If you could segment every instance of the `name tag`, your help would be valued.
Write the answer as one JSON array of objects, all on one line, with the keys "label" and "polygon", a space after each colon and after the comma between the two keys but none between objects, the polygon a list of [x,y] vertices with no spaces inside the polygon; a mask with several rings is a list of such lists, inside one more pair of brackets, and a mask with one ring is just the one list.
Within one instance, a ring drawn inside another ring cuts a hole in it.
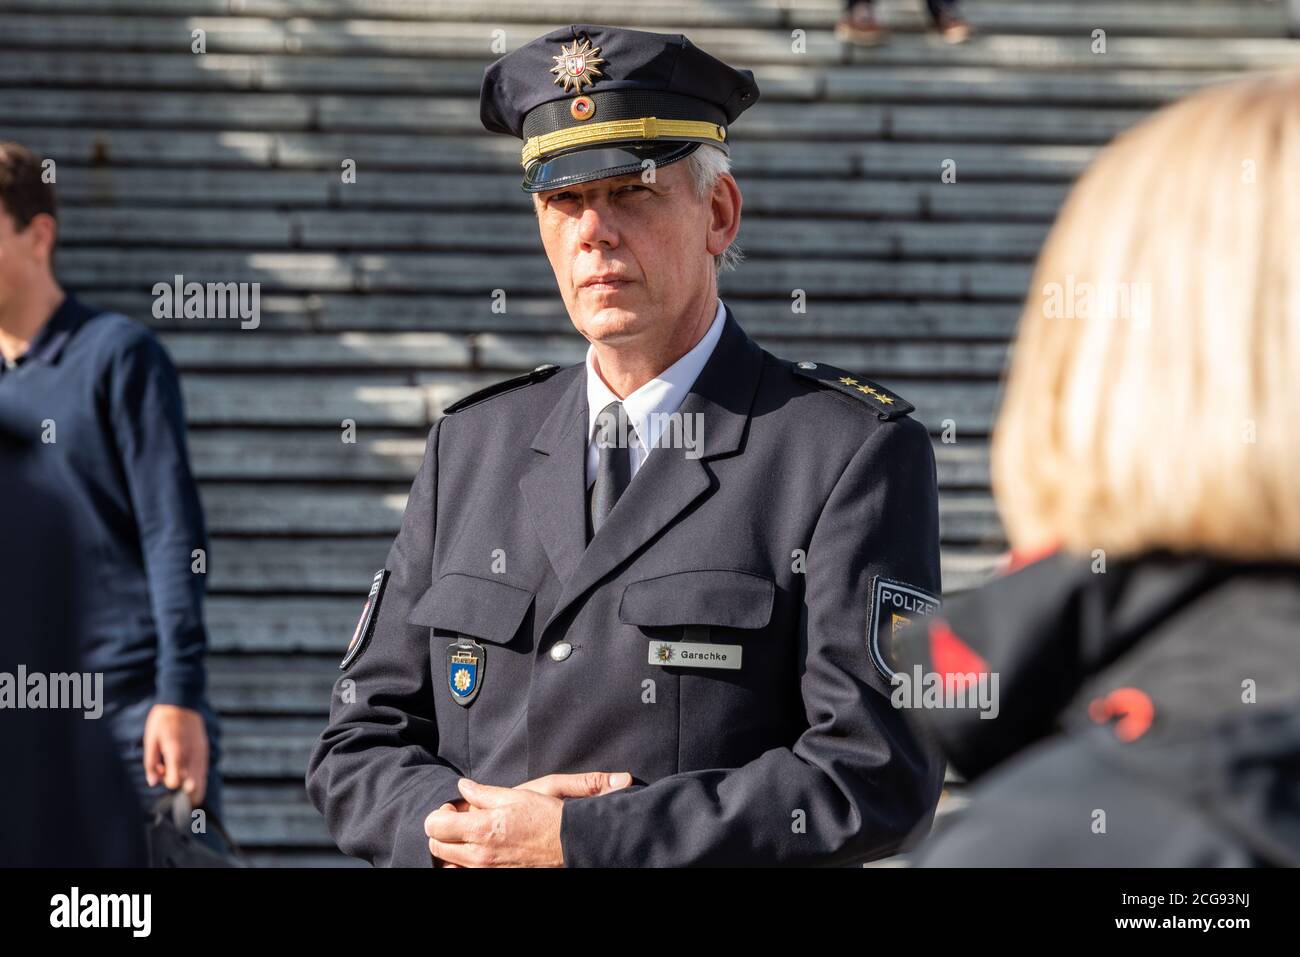
[{"label": "name tag", "polygon": [[742,646],[702,642],[684,642],[650,641],[648,663],[653,665],[683,667],[716,668],[737,670],[741,668]]}]

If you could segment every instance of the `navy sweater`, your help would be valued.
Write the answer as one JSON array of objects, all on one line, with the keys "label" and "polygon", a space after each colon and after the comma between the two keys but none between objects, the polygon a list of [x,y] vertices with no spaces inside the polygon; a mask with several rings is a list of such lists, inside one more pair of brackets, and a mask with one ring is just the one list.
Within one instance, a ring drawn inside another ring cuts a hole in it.
[{"label": "navy sweater", "polygon": [[[153,694],[158,702],[196,708],[204,697],[206,635],[202,617],[207,547],[203,513],[188,460],[184,411],[176,369],[160,343],[147,328],[119,314],[97,314],[69,294],[17,364],[0,369],[0,416],[28,447],[52,487],[63,490],[68,520],[76,522],[87,574],[63,584],[75,593],[82,624],[84,670],[104,673],[105,701],[111,708]],[[196,564],[196,549],[203,549],[203,564]]]}]

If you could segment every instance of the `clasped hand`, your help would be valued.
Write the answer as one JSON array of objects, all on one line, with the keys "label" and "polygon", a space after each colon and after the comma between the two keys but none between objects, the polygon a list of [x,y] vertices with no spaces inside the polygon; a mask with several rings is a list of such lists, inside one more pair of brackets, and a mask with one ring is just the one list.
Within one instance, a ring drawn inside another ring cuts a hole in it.
[{"label": "clasped hand", "polygon": [[564,867],[560,828],[564,799],[605,794],[630,785],[632,776],[626,772],[587,772],[574,774],[554,774],[527,781],[512,788],[484,785],[462,777],[457,783],[463,798],[445,803],[426,817],[425,830],[436,867]]}]

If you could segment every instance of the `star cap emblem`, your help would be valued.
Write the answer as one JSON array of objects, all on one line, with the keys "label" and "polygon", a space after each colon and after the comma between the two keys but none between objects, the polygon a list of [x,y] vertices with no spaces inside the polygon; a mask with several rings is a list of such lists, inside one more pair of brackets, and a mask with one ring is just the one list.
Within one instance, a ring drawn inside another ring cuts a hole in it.
[{"label": "star cap emblem", "polygon": [[555,75],[555,83],[562,84],[566,93],[571,92],[582,93],[584,82],[589,89],[598,77],[604,75],[598,68],[605,60],[598,56],[601,48],[592,46],[589,39],[585,38],[580,41],[575,39],[570,46],[562,46],[561,54],[553,57],[556,64],[550,71]]}]

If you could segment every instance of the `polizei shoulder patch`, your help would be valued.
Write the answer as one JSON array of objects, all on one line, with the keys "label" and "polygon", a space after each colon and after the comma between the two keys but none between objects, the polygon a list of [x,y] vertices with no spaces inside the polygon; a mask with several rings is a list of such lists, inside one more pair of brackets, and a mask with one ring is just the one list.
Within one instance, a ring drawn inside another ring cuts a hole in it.
[{"label": "polizei shoulder patch", "polygon": [[908,401],[877,383],[828,364],[809,361],[800,361],[792,364],[792,369],[796,374],[843,393],[865,403],[882,419],[895,419],[913,412],[915,407]]},{"label": "polizei shoulder patch", "polygon": [[877,668],[889,680],[897,670],[900,658],[897,640],[903,628],[918,618],[929,618],[938,612],[941,604],[940,598],[925,590],[907,583],[876,576],[872,581],[871,604],[867,621],[867,644],[870,655]]},{"label": "polizei shoulder patch", "polygon": [[353,635],[339,669],[344,671],[351,664],[358,659],[371,640],[383,595],[390,573],[387,569],[381,569],[375,575],[365,604]]},{"label": "polizei shoulder patch", "polygon": [[544,364],[525,374],[492,384],[452,403],[443,410],[444,414],[453,414],[489,398],[532,384],[544,381],[560,371],[560,366],[553,364]]}]

